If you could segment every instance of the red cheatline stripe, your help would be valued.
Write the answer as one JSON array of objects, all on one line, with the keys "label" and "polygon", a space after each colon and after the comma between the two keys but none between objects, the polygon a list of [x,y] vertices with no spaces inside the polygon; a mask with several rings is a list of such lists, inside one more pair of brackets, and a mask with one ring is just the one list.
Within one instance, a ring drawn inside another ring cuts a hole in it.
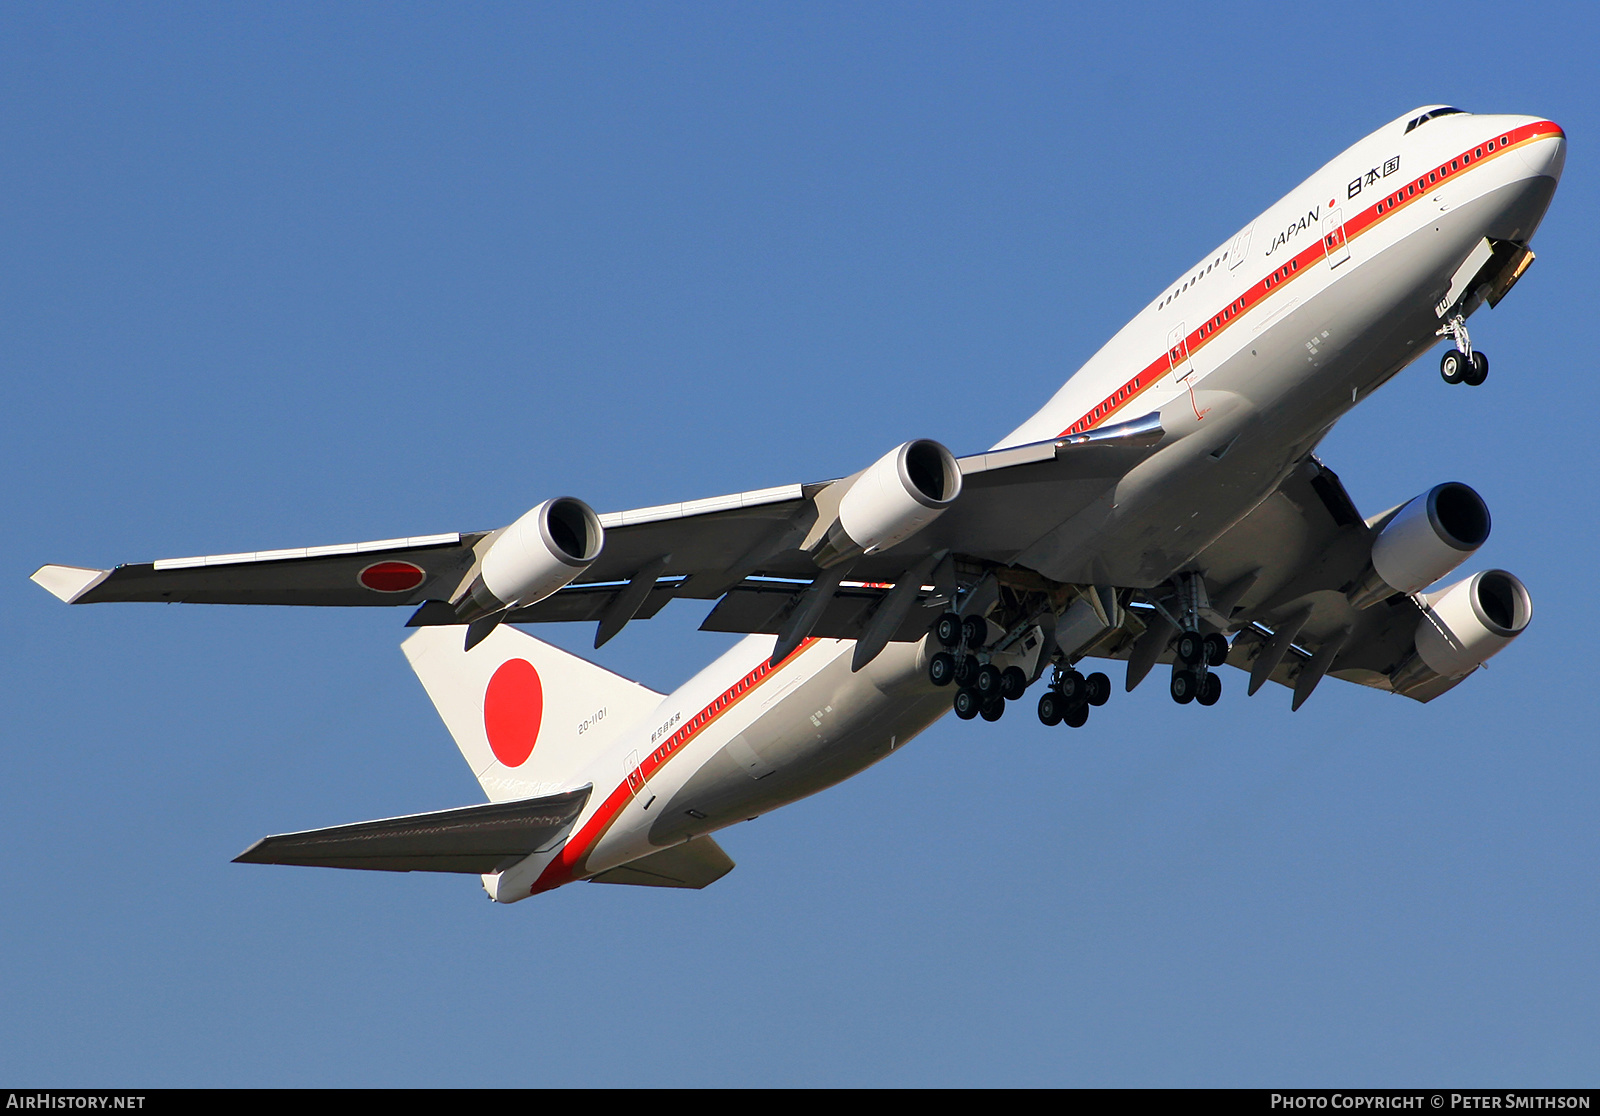
[{"label": "red cheatline stripe", "polygon": [[[1558,126],[1547,120],[1528,124],[1480,143],[1407,182],[1405,186],[1342,222],[1345,245],[1398,210],[1415,202],[1446,178],[1540,138],[1564,135]],[[1305,273],[1307,268],[1327,255],[1327,241],[1322,237],[1255,284],[1182,340],[1188,359],[1278,288]],[[1103,424],[1172,369],[1168,354],[1164,353],[1058,435],[1078,434]]]},{"label": "red cheatline stripe", "polygon": [[544,870],[529,893],[538,894],[572,881],[581,870],[584,862],[596,843],[602,838],[637,791],[645,789],[648,779],[688,743],[777,672],[795,661],[805,649],[817,642],[816,638],[806,638],[795,651],[775,666],[764,660],[710,703],[652,751],[611,793],[579,831],[569,839],[558,855]]}]

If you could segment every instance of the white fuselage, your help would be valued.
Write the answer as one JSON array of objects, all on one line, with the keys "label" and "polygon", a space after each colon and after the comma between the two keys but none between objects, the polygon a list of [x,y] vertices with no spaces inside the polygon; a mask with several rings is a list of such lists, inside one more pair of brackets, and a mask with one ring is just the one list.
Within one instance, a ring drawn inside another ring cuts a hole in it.
[{"label": "white fuselage", "polygon": [[[1407,133],[1405,116],[1357,142],[1195,265],[1113,337],[1042,408],[995,447],[1035,442],[1160,411],[1169,441],[1085,510],[1069,516],[1021,555],[1017,561],[1061,582],[1150,587],[1164,582],[1271,494],[1291,469],[1354,404],[1432,346],[1439,320],[1435,307],[1457,269],[1483,239],[1526,242],[1545,211],[1562,167],[1565,140],[1558,127],[1538,117],[1455,114],[1437,117]],[[949,710],[949,693],[926,682],[927,642],[891,645],[859,673],[850,672],[852,641],[809,640],[775,668],[767,665],[775,637],[749,636],[662,702],[655,712],[594,759],[580,779],[595,789],[565,844],[484,879],[491,897],[507,902],[599,873],[814,793],[881,759]]]}]

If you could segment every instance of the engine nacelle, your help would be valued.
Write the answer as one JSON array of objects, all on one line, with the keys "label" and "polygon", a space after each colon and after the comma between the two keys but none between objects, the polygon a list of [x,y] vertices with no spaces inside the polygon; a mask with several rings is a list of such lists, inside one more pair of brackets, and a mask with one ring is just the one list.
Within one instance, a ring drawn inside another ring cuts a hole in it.
[{"label": "engine nacelle", "polygon": [[587,504],[569,496],[542,502],[503,530],[485,553],[469,596],[480,616],[506,607],[531,605],[547,597],[577,578],[598,558],[604,544],[604,531],[596,514]]},{"label": "engine nacelle", "polygon": [[1456,481],[1438,485],[1402,506],[1388,521],[1373,542],[1368,573],[1348,595],[1356,608],[1366,608],[1397,593],[1415,594],[1452,571],[1478,549],[1489,536],[1491,521],[1486,504],[1473,489]]},{"label": "engine nacelle", "polygon": [[1486,570],[1453,585],[1432,598],[1418,626],[1415,637],[1416,658],[1393,680],[1397,689],[1405,689],[1431,676],[1454,678],[1470,672],[1508,645],[1527,627],[1532,615],[1531,596],[1518,578],[1503,570]]},{"label": "engine nacelle", "polygon": [[939,442],[923,439],[904,444],[889,452],[855,478],[839,502],[837,517],[814,556],[819,566],[826,568],[851,557],[883,551],[905,541],[937,519],[960,495],[963,477],[954,455]]}]

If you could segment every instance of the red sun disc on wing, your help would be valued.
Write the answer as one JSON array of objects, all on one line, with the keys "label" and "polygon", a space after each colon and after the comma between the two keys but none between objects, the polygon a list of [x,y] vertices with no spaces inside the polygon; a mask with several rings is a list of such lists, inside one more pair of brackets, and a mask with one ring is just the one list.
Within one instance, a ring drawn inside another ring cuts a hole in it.
[{"label": "red sun disc on wing", "polygon": [[424,570],[410,563],[397,561],[384,561],[368,566],[359,573],[358,580],[362,586],[376,592],[395,593],[409,591],[421,585],[426,576]]},{"label": "red sun disc on wing", "polygon": [[490,746],[496,758],[506,767],[517,767],[526,761],[534,748],[541,726],[544,701],[541,681],[537,670],[524,659],[510,659],[499,667],[489,681],[484,698],[484,727]]}]

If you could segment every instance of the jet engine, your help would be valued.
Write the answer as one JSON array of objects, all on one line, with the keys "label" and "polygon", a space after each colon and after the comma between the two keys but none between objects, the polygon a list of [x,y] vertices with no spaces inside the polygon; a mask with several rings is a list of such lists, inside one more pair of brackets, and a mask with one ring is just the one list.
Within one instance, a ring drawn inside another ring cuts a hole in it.
[{"label": "jet engine", "polygon": [[1415,594],[1455,569],[1485,542],[1490,532],[1490,515],[1482,498],[1466,484],[1450,482],[1438,485],[1404,505],[1385,523],[1372,545],[1371,562],[1365,576],[1348,595],[1353,606],[1362,610],[1397,593]]},{"label": "jet engine", "polygon": [[1525,586],[1514,575],[1502,570],[1492,569],[1478,573],[1432,596],[1415,634],[1416,656],[1397,672],[1393,680],[1396,690],[1403,690],[1434,677],[1454,678],[1470,672],[1508,645],[1528,626],[1532,611],[1531,598]]},{"label": "jet engine", "polygon": [[525,606],[539,602],[577,578],[598,558],[604,543],[604,531],[595,512],[583,501],[563,496],[537,505],[498,534],[482,557],[479,572],[459,610],[464,620],[493,613],[509,606]]},{"label": "jet engine", "polygon": [[838,503],[837,517],[814,554],[817,564],[824,569],[852,557],[879,552],[901,543],[937,519],[960,495],[963,477],[954,455],[940,443],[925,439],[904,443],[878,460],[852,480]]}]

